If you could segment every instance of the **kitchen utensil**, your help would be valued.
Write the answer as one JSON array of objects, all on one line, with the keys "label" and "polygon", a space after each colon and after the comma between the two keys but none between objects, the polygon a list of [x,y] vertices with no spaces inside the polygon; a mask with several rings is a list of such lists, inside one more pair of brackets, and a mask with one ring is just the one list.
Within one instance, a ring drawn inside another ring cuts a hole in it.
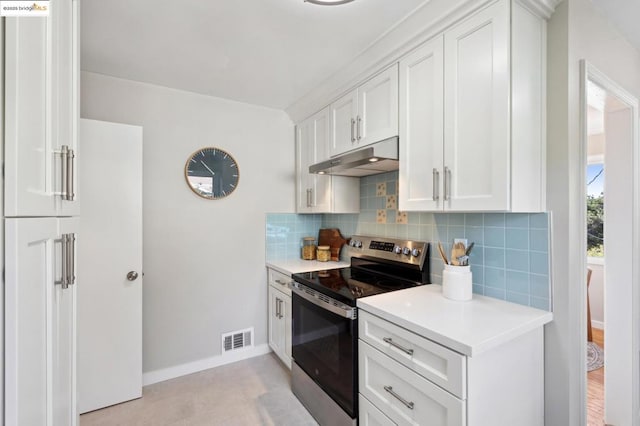
[{"label": "kitchen utensil", "polygon": [[438,244],[438,249],[442,259],[445,264],[449,264],[449,263],[446,256],[444,252],[444,250],[441,243],[439,241]]},{"label": "kitchen utensil", "polygon": [[465,255],[468,256],[469,256],[471,251],[474,246],[474,244],[476,243],[472,242],[471,243],[466,249]]},{"label": "kitchen utensil", "polygon": [[465,247],[463,243],[459,242],[454,244],[452,248],[451,259],[451,265],[459,266],[460,264],[458,258],[465,255]]},{"label": "kitchen utensil", "polygon": [[318,246],[324,246],[326,245],[330,246],[331,258],[332,261],[336,261],[340,260],[340,251],[343,245],[349,242],[349,240],[344,238],[340,233],[339,229],[335,228],[327,228],[319,230],[318,241]]},{"label": "kitchen utensil", "polygon": [[469,256],[465,255],[458,257],[458,259],[457,259],[461,267],[462,266],[468,266],[468,262]]}]

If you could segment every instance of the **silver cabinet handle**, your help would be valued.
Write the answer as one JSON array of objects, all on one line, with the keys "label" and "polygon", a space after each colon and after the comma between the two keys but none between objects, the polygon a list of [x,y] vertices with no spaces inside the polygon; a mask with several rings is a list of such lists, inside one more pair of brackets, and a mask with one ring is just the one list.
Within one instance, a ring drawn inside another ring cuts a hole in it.
[{"label": "silver cabinet handle", "polygon": [[75,266],[76,244],[76,238],[74,233],[69,233],[71,234],[66,234],[67,240],[67,246],[68,254],[67,259],[68,265],[67,269],[68,279],[68,284],[71,285],[75,284]]},{"label": "silver cabinet handle", "polygon": [[384,336],[383,341],[393,346],[409,355],[413,355],[414,351],[413,349],[408,349],[402,346],[395,342],[390,338],[389,337],[385,337]]},{"label": "silver cabinet handle", "polygon": [[71,201],[75,201],[75,191],[74,193],[75,187],[74,177],[75,159],[75,151],[69,149],[67,159],[68,164],[67,167],[67,175],[68,173],[67,182],[67,191],[66,189],[67,196],[66,200]]},{"label": "silver cabinet handle", "polygon": [[434,202],[439,200],[439,173],[438,169],[434,168],[433,168],[432,172],[433,174],[432,179],[433,177],[433,186],[432,190],[433,198]]},{"label": "silver cabinet handle", "polygon": [[313,188],[312,188],[308,191],[310,191],[310,207],[314,207],[316,206],[314,201],[314,197]]},{"label": "silver cabinet handle", "polygon": [[444,200],[446,201],[450,200],[450,195],[451,175],[451,170],[447,167],[445,165],[444,170]]},{"label": "silver cabinet handle", "polygon": [[69,185],[68,181],[69,151],[68,146],[62,145],[60,150],[61,164],[61,191],[60,193],[62,200],[68,200],[68,191]]},{"label": "silver cabinet handle", "polygon": [[311,207],[311,198],[310,193],[311,189],[307,189],[306,192],[307,200],[306,205],[307,207]]},{"label": "silver cabinet handle", "polygon": [[395,392],[394,392],[392,387],[390,386],[384,386],[384,390],[391,394],[391,395],[397,399],[402,403],[408,408],[410,409],[414,409],[414,403],[410,402],[403,398]]},{"label": "silver cabinet handle", "polygon": [[283,317],[284,316],[282,311],[284,310],[282,308],[283,300],[281,299],[278,300],[279,306],[279,318],[282,319]]},{"label": "silver cabinet handle", "polygon": [[356,140],[354,135],[355,131],[354,130],[355,125],[355,121],[352,117],[351,119],[351,140],[352,144]]},{"label": "silver cabinet handle", "polygon": [[67,258],[69,253],[67,245],[68,245],[68,241],[65,233],[61,237],[61,280],[57,283],[62,285],[62,289],[67,289],[69,285],[68,278],[68,260]]},{"label": "silver cabinet handle", "polygon": [[290,283],[288,282],[282,281],[278,279],[276,279],[275,282],[283,286],[286,286]]},{"label": "silver cabinet handle", "polygon": [[358,114],[357,119],[357,123],[356,127],[357,135],[357,139],[358,141],[361,140],[361,123],[362,121],[360,116]]},{"label": "silver cabinet handle", "polygon": [[275,303],[275,317],[278,318],[279,318],[279,300],[276,296]]},{"label": "silver cabinet handle", "polygon": [[134,281],[138,278],[139,274],[135,271],[131,271],[127,273],[126,277],[128,281]]}]

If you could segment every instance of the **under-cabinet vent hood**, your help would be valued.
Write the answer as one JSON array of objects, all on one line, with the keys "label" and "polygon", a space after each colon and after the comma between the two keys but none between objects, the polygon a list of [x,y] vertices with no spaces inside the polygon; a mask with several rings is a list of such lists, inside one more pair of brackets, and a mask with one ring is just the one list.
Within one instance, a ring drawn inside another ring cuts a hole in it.
[{"label": "under-cabinet vent hood", "polygon": [[332,158],[323,162],[309,166],[309,173],[357,177],[372,175],[391,171],[398,170],[398,137],[393,137],[341,155]]}]

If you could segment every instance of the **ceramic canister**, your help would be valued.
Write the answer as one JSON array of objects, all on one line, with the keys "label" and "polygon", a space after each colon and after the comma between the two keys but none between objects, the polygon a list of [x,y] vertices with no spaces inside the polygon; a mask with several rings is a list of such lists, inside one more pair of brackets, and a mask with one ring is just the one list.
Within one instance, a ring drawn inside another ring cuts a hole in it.
[{"label": "ceramic canister", "polygon": [[464,301],[471,300],[472,296],[472,274],[469,266],[457,266],[445,264],[442,277],[442,284],[443,296],[449,299],[459,301]]}]

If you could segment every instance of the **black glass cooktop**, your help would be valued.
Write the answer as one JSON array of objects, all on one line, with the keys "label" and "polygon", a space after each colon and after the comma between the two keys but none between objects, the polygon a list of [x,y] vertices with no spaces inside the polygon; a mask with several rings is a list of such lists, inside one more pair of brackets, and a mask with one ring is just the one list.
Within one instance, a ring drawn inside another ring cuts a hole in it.
[{"label": "black glass cooktop", "polygon": [[352,267],[303,273],[293,274],[293,279],[298,282],[348,305],[355,306],[357,298],[408,288],[428,283],[428,277],[420,271],[407,270],[403,268],[395,268],[389,265],[372,262],[364,262],[357,259],[352,259]]}]

